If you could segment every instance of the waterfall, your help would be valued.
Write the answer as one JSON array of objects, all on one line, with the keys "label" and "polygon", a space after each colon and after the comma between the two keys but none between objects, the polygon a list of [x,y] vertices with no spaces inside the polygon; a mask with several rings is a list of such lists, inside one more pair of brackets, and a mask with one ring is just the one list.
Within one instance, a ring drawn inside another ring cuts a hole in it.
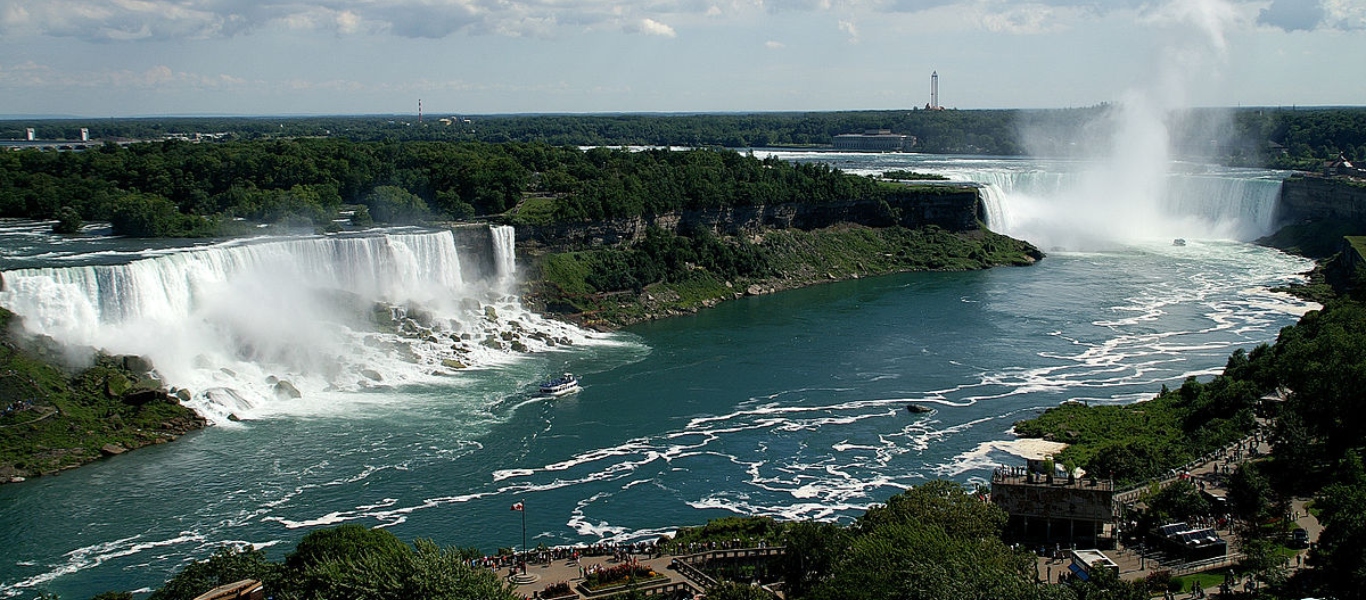
[{"label": "waterfall", "polygon": [[511,226],[491,226],[496,272],[500,280],[509,280],[515,277],[516,271],[515,244],[515,229]]},{"label": "waterfall", "polygon": [[1123,185],[1088,171],[1033,171],[987,170],[950,172],[953,178],[981,183],[987,226],[994,231],[1022,238],[1046,247],[1082,248],[1095,246],[1098,241],[1170,240],[1175,238],[1252,240],[1273,233],[1276,204],[1280,196],[1281,175],[1264,171],[1217,170],[1194,173],[1174,172],[1147,186]]},{"label": "waterfall", "polygon": [[[241,241],[178,251],[122,264],[5,271],[0,303],[22,317],[29,332],[49,336],[73,349],[92,348],[115,354],[135,354],[150,357],[164,383],[192,391],[192,405],[210,419],[249,418],[253,410],[276,399],[282,380],[306,394],[430,382],[464,368],[496,365],[583,335],[571,326],[543,319],[524,310],[517,299],[462,281],[459,258],[451,231],[404,231],[373,234]],[[498,229],[510,240],[511,227],[495,229],[501,277],[504,251]]]}]

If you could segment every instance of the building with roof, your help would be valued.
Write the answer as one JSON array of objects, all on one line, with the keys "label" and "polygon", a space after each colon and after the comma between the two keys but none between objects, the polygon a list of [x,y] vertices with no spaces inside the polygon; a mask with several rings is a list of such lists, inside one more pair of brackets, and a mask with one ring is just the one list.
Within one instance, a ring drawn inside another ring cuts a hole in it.
[{"label": "building with roof", "polygon": [[1008,513],[1009,519],[1005,534],[1009,539],[1030,543],[1064,544],[1099,548],[1114,547],[1119,512],[1114,499],[1113,482],[1066,473],[1051,465],[1052,461],[1030,460],[1026,467],[1000,467],[994,472],[991,484],[991,501]]},{"label": "building with roof", "polygon": [[916,141],[913,137],[902,134],[895,134],[886,129],[877,129],[875,130],[866,130],[862,133],[839,134],[833,137],[832,144],[833,149],[872,152],[898,152],[909,151]]}]

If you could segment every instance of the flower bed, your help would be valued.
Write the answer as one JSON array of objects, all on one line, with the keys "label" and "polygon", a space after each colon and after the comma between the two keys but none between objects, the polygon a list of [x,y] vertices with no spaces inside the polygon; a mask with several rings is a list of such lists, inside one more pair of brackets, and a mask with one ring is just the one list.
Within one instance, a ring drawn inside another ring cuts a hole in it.
[{"label": "flower bed", "polygon": [[552,600],[560,598],[570,598],[578,596],[572,589],[568,582],[558,582],[546,586],[540,595],[541,599]]},{"label": "flower bed", "polygon": [[635,583],[647,583],[659,579],[667,579],[667,576],[657,573],[647,565],[633,564],[623,564],[616,566],[596,569],[586,574],[583,586],[588,590],[596,592],[612,587],[629,585],[634,579]]}]

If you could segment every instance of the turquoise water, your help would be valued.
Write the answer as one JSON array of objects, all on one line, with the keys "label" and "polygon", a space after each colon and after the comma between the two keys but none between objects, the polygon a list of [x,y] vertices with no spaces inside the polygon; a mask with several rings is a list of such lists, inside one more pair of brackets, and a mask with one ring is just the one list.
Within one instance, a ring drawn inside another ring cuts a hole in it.
[{"label": "turquoise water", "polygon": [[[1296,278],[1308,262],[1244,243],[1193,238],[1182,248],[1159,242],[1130,242],[1103,252],[1055,252],[1036,266],[978,272],[909,274],[844,282],[725,303],[714,309],[520,356],[472,371],[385,388],[317,391],[298,401],[262,404],[243,422],[209,428],[167,445],[141,450],[52,477],[0,487],[0,594],[26,596],[48,589],[68,598],[84,598],[104,590],[152,589],[188,560],[202,558],[223,543],[254,543],[279,557],[312,528],[346,522],[387,527],[403,539],[426,537],[445,545],[477,546],[485,551],[521,544],[520,516],[508,508],[523,500],[531,543],[564,544],[650,536],[732,513],[843,520],[929,477],[982,482],[995,464],[1012,461],[1011,424],[1067,399],[1120,404],[1151,396],[1162,385],[1216,373],[1233,350],[1267,342],[1309,306],[1265,290]],[[551,401],[534,397],[534,382],[566,369],[582,375],[583,392]],[[911,402],[936,408],[926,415],[904,410]]]}]

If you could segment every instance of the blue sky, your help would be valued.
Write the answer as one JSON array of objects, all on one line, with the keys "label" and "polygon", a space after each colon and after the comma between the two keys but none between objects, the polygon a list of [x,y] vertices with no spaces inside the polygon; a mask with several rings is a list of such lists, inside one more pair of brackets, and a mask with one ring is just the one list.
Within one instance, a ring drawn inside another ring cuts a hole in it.
[{"label": "blue sky", "polygon": [[0,114],[111,116],[178,114],[366,114],[414,113],[419,97],[428,115],[530,112],[680,112],[897,109],[928,103],[930,72],[940,73],[940,104],[963,109],[1075,107],[1119,100],[1135,88],[1197,106],[1366,105],[1366,0],[1040,0],[1029,2],[994,0],[436,0],[0,0]]}]

